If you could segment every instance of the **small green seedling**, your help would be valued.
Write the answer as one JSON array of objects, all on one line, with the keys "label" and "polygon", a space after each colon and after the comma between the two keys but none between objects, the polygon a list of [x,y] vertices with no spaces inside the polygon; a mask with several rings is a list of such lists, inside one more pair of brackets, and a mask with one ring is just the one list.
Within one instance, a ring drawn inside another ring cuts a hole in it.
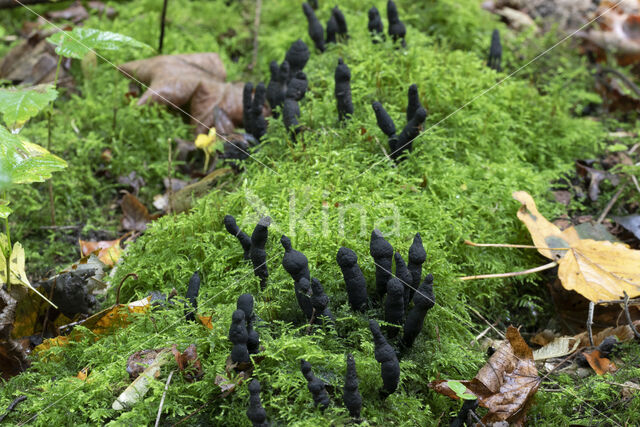
[{"label": "small green seedling", "polygon": [[456,395],[456,396],[462,400],[474,400],[478,397],[473,394],[467,393],[467,387],[460,382],[452,380],[447,381],[447,385]]}]

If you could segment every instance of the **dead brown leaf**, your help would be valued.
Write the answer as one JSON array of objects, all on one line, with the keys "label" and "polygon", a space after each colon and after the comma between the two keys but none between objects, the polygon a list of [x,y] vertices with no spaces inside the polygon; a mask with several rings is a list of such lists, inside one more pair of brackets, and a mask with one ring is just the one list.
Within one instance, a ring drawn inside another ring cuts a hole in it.
[{"label": "dead brown leaf", "polygon": [[107,266],[112,267],[119,260],[122,253],[122,250],[119,243],[130,234],[128,233],[117,239],[110,241],[89,241],[79,240],[79,242],[82,257],[87,257],[96,251],[99,259],[99,260]]},{"label": "dead brown leaf", "polygon": [[594,371],[599,375],[603,375],[606,373],[614,373],[618,369],[614,363],[610,359],[603,357],[600,350],[596,349],[590,352],[584,352],[583,354],[585,358]]},{"label": "dead brown leaf", "polygon": [[159,348],[157,349],[147,349],[138,351],[129,356],[127,360],[127,365],[126,370],[132,380],[136,378],[150,365],[154,362],[158,354],[162,351],[168,350],[168,348]]},{"label": "dead brown leaf", "polygon": [[123,216],[121,220],[121,225],[124,230],[137,231],[145,231],[148,223],[159,217],[156,215],[150,215],[147,209],[133,194],[127,193],[123,198],[120,205],[123,213]]},{"label": "dead brown leaf", "polygon": [[187,107],[192,117],[192,122],[196,127],[195,134],[206,134],[213,125],[216,118],[214,113],[216,106],[224,111],[237,127],[242,125],[242,97],[243,83],[225,83],[226,71],[218,53],[192,53],[194,54],[163,55],[127,63],[120,66],[120,71],[128,77],[134,77],[150,87],[139,99],[138,105],[143,105],[149,102],[154,102],[182,108]]},{"label": "dead brown leaf", "polygon": [[187,347],[183,353],[180,353],[175,344],[174,344],[171,350],[178,365],[178,369],[183,375],[186,381],[191,382],[199,380],[204,376],[204,372],[201,363],[198,358],[195,344],[192,344]]},{"label": "dead brown leaf", "polygon": [[74,22],[72,23],[77,24],[89,18],[89,13],[85,8],[80,1],[76,1],[67,8],[62,10],[50,11],[45,14],[46,17],[52,20],[64,20]]},{"label": "dead brown leaf", "polygon": [[[511,326],[507,329],[506,335],[507,339],[495,352],[472,380],[459,382],[467,387],[467,391],[477,396],[480,405],[490,410],[482,419],[484,424],[505,421],[512,425],[519,426],[523,425],[526,412],[531,403],[532,398],[539,387],[540,381],[531,350],[515,327]],[[439,393],[458,400],[457,394],[447,386],[447,380],[438,380],[430,383],[429,387]]]}]

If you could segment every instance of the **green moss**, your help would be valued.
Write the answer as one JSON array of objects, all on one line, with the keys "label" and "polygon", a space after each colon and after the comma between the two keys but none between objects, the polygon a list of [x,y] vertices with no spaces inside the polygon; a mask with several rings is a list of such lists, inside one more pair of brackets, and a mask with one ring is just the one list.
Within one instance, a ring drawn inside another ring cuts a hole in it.
[{"label": "green moss", "polygon": [[[35,360],[32,369],[4,384],[0,408],[22,392],[30,397],[11,416],[11,422],[24,421],[39,412],[34,424],[80,424],[143,425],[155,418],[164,385],[158,381],[144,400],[122,415],[109,407],[129,382],[125,369],[126,358],[137,350],[176,344],[181,349],[195,342],[206,374],[201,382],[189,383],[175,375],[164,404],[167,420],[173,423],[202,407],[192,422],[246,426],[246,388],[219,399],[214,376],[223,372],[230,349],[226,334],[238,294],[254,293],[265,357],[254,373],[263,385],[263,403],[271,420],[284,425],[341,425],[348,421],[346,410],[337,404],[323,414],[315,410],[299,370],[299,358],[310,360],[316,373],[333,386],[332,399],[340,403],[346,352],[354,352],[364,401],[363,416],[370,425],[431,425],[457,409],[456,403],[427,389],[428,382],[436,378],[470,378],[485,361],[483,352],[468,344],[486,326],[473,323],[468,305],[493,318],[512,319],[513,306],[542,305],[534,276],[521,281],[458,281],[460,275],[514,271],[538,265],[542,260],[533,252],[465,247],[462,240],[523,243],[530,239],[515,215],[518,204],[510,198],[512,190],[529,190],[547,218],[564,211],[547,197],[549,183],[571,168],[574,159],[598,152],[604,130],[598,123],[571,117],[577,100],[558,87],[541,95],[538,86],[516,76],[491,89],[503,76],[485,68],[482,54],[494,22],[458,9],[452,1],[426,3],[427,10],[399,2],[409,28],[407,51],[394,49],[390,42],[373,46],[366,30],[366,9],[356,0],[341,2],[352,36],[348,44],[332,46],[321,56],[314,52],[306,68],[311,88],[302,104],[303,140],[294,145],[280,122],[271,120],[267,139],[232,184],[201,199],[190,213],[158,219],[128,250],[111,283],[116,283],[128,272],[137,272],[140,280],[124,285],[123,300],[139,299],[152,290],[184,294],[190,275],[198,269],[203,277],[198,312],[213,316],[213,331],[184,322],[181,303],[137,316],[127,329],[117,330],[94,343],[91,337]],[[54,178],[59,223],[80,221],[116,232],[119,212],[105,209],[117,196],[116,176],[135,170],[148,181],[141,197],[148,205],[166,171],[166,138],[190,134],[180,119],[159,108],[139,108],[111,95],[125,92],[127,83],[105,64],[100,64],[92,79],[80,79],[82,92],[58,103],[53,151],[70,161],[70,173]],[[434,274],[436,302],[412,351],[401,361],[401,388],[384,403],[376,398],[381,381],[366,318],[382,318],[378,309],[356,316],[348,309],[342,278],[334,256],[341,245],[354,249],[373,292],[374,265],[368,254],[370,230],[380,227],[396,250],[406,254],[414,233],[421,232],[428,256],[425,270]],[[251,39],[237,1],[228,14],[221,1],[171,1],[166,53],[221,50],[232,79],[240,78],[250,60]],[[291,280],[281,266],[280,234],[291,236],[295,248],[307,254],[313,276],[322,280],[337,319],[336,332],[308,334],[295,300]],[[385,157],[386,137],[378,130],[370,103],[379,99],[400,127],[404,125],[407,87],[415,81],[430,114],[409,158],[397,166]],[[266,78],[269,60],[282,60],[288,45],[300,36],[309,43],[301,10],[289,1],[275,0],[263,3],[258,70],[252,79]],[[274,219],[267,247],[270,285],[262,292],[235,239],[223,230],[222,217],[232,213],[245,231],[250,232],[261,213]],[[120,32],[155,45],[159,2],[147,0],[115,5],[121,13],[113,23],[92,18],[87,25]],[[44,263],[52,250],[37,246],[46,235],[36,229],[48,221],[44,186],[16,194],[23,210],[14,216],[16,233]],[[339,56],[351,67],[355,115],[345,126],[338,125],[333,89],[333,71]],[[564,408],[553,420],[575,422],[571,394],[539,394],[539,402],[551,409],[534,409],[533,417],[543,417],[554,408]],[[95,177],[102,149],[109,147],[114,155],[113,163],[104,166],[112,180]],[[30,136],[39,142],[46,136],[44,123],[32,123]],[[87,364],[93,369],[86,384],[72,378]],[[585,76],[585,69],[560,69],[553,79],[567,74]],[[322,2],[319,18],[326,22],[331,4]],[[116,132],[112,127],[113,105],[118,107]],[[242,54],[236,64],[231,60],[236,50]],[[384,13],[384,1],[375,5]],[[231,27],[237,35],[225,37]],[[539,295],[524,293],[523,286]]]}]

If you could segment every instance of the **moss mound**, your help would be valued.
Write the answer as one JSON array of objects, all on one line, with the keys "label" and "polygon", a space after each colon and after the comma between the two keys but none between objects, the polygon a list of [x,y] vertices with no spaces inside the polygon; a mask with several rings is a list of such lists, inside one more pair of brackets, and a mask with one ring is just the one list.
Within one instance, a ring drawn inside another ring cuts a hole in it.
[{"label": "moss mound", "polygon": [[[185,321],[181,304],[156,309],[150,314],[136,316],[130,326],[95,341],[88,335],[85,340],[52,350],[34,361],[32,369],[6,383],[0,399],[0,408],[21,393],[29,398],[12,417],[19,422],[34,416],[33,423],[145,425],[156,416],[164,385],[157,381],[144,399],[124,414],[111,410],[111,403],[130,382],[125,371],[126,358],[135,351],[176,344],[180,350],[195,343],[206,374],[202,381],[190,383],[175,375],[164,404],[166,419],[171,424],[199,409],[186,423],[221,425],[246,425],[247,387],[221,399],[214,378],[223,372],[230,345],[226,337],[236,298],[248,291],[256,297],[257,327],[266,356],[253,373],[262,383],[262,401],[271,422],[284,425],[342,425],[349,421],[347,410],[340,406],[346,353],[354,353],[364,402],[363,417],[369,425],[434,425],[456,409],[455,403],[428,390],[427,383],[435,378],[471,378],[484,360],[484,353],[468,344],[484,327],[471,321],[468,306],[502,316],[518,301],[513,288],[522,282],[504,281],[460,282],[458,275],[505,272],[528,268],[540,262],[536,254],[508,250],[469,249],[461,243],[468,238],[484,242],[527,242],[528,236],[514,216],[518,205],[510,198],[513,190],[527,190],[548,218],[562,210],[545,197],[550,182],[568,169],[576,157],[596,152],[602,138],[601,125],[569,115],[576,101],[558,89],[543,95],[526,80],[509,79],[486,68],[481,50],[489,43],[490,16],[474,17],[472,50],[462,52],[460,39],[450,37],[460,23],[446,12],[455,2],[428,3],[433,14],[420,15],[424,10],[398,1],[401,14],[407,9],[408,49],[396,49],[390,41],[373,46],[366,30],[366,10],[359,1],[351,0],[340,3],[352,34],[348,44],[331,45],[323,55],[313,52],[306,69],[311,88],[301,104],[304,135],[294,144],[279,120],[270,120],[266,140],[244,164],[246,170],[235,179],[233,189],[215,190],[200,201],[189,214],[160,218],[129,248],[112,281],[116,284],[126,273],[135,272],[140,280],[126,284],[121,297],[127,300],[142,298],[153,290],[184,295],[190,275],[198,269],[202,277],[198,313],[212,316],[213,331]],[[380,228],[394,248],[406,256],[414,234],[420,231],[428,256],[422,271],[434,274],[436,301],[412,350],[401,361],[401,385],[385,402],[377,397],[382,384],[367,323],[369,318],[382,319],[382,311],[375,308],[361,315],[350,312],[335,252],[343,245],[355,250],[373,296],[374,266],[369,254],[369,235],[374,228]],[[165,139],[189,129],[159,109],[124,106],[122,129],[111,141],[107,140],[103,117],[98,139],[126,155],[149,149],[152,183],[161,180]],[[283,250],[278,241],[283,233],[291,237],[294,247],[308,256],[312,276],[321,279],[337,320],[335,329],[309,334],[295,299],[292,281],[281,265]],[[174,2],[166,45],[174,52],[221,49],[230,60],[244,38],[218,43],[211,34],[183,30],[210,26],[204,17],[226,12],[222,2]],[[287,47],[302,34],[311,47],[301,9],[287,0],[273,0],[263,5],[258,79],[268,79],[267,64],[272,59],[282,60]],[[377,126],[370,103],[381,101],[399,127],[404,126],[407,88],[415,82],[430,114],[409,158],[397,165],[384,155],[389,145]],[[236,240],[225,232],[222,221],[225,214],[232,214],[249,234],[262,214],[273,218],[267,246],[269,281],[263,292]],[[120,8],[120,17],[110,25],[102,21],[91,24],[153,42],[156,15],[144,9],[156,2],[144,1]],[[340,56],[351,69],[355,115],[343,125],[338,123],[333,90],[333,71]],[[330,395],[336,404],[323,413],[315,410],[298,366],[301,358],[310,361],[316,374],[332,386]],[[86,79],[83,97],[73,98],[66,105],[98,99],[105,89]],[[231,76],[239,77],[248,55],[234,65],[228,60]],[[125,84],[101,65],[95,76]],[[92,370],[86,383],[72,377],[87,364]],[[323,2],[317,13],[322,22],[329,16],[330,4]],[[486,44],[475,41],[481,35]]]}]

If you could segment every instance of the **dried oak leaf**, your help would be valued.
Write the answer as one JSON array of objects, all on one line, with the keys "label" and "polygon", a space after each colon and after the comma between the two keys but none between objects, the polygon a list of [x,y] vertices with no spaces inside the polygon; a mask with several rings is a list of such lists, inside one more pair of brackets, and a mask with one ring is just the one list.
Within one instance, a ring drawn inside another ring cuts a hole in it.
[{"label": "dried oak leaf", "polygon": [[237,127],[242,125],[242,99],[243,83],[225,83],[226,71],[218,53],[191,53],[193,54],[163,55],[126,63],[120,66],[119,70],[126,76],[140,81],[150,88],[139,98],[138,105],[143,105],[149,102],[156,102],[170,106],[182,108],[187,107],[192,118],[192,124],[196,125],[196,134],[207,133],[209,128],[214,124],[215,116],[214,111],[217,106],[224,111]]},{"label": "dried oak leaf", "polygon": [[124,230],[137,231],[145,231],[148,223],[158,218],[158,215],[150,215],[147,209],[133,194],[126,193],[121,202],[121,207],[123,214],[121,221],[121,225]]},{"label": "dried oak leaf", "polygon": [[[467,387],[467,392],[477,396],[479,405],[490,410],[481,420],[485,424],[505,421],[512,425],[519,426],[523,425],[526,412],[539,386],[540,381],[531,350],[515,327],[511,326],[506,331],[506,340],[489,359],[471,381],[458,381]],[[447,380],[437,380],[430,383],[429,387],[441,394],[458,400],[457,394],[448,387]]]},{"label": "dried oak leaf", "polygon": [[183,375],[186,381],[191,382],[201,379],[204,375],[201,363],[198,358],[195,344],[192,344],[187,347],[183,353],[178,350],[176,345],[174,344],[171,350],[178,365],[178,369]]},{"label": "dried oak leaf", "polygon": [[513,197],[523,204],[516,215],[527,226],[534,244],[542,255],[554,261],[559,265],[558,275],[564,289],[573,290],[589,300],[595,302],[622,298],[625,291],[631,298],[640,296],[640,271],[637,267],[640,263],[640,251],[630,249],[626,244],[579,238],[575,228],[571,227],[562,231],[539,213],[531,195],[522,191],[513,192]]}]

